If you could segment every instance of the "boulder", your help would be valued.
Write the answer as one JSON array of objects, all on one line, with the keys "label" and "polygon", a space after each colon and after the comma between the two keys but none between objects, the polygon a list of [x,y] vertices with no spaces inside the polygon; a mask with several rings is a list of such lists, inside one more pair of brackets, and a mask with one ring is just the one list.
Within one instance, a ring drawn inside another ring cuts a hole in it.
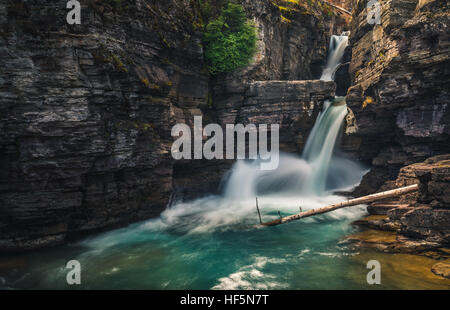
[{"label": "boulder", "polygon": [[432,266],[431,271],[435,274],[441,276],[445,278],[450,279],[450,260],[446,260],[446,261],[437,263]]}]

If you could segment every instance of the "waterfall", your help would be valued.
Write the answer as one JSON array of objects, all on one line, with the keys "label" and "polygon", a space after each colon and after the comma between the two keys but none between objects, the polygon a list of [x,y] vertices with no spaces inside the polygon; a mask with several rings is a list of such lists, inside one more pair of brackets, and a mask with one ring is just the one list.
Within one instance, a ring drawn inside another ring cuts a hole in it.
[{"label": "waterfall", "polygon": [[272,171],[260,171],[258,161],[239,161],[233,166],[225,187],[225,198],[236,200],[253,198],[256,196],[278,194],[283,193],[284,196],[294,196],[298,195],[305,196],[322,196],[332,189],[341,189],[348,188],[358,183],[364,172],[363,168],[358,164],[346,159],[333,155],[337,139],[342,129],[344,119],[347,114],[347,109],[344,98],[337,97],[332,101],[327,101],[322,112],[318,116],[306,143],[303,153],[301,157],[290,154],[280,153],[279,167]]},{"label": "waterfall", "polygon": [[333,81],[335,74],[341,63],[345,50],[348,45],[348,33],[344,32],[341,36],[333,35],[330,40],[329,49],[329,53],[325,69],[324,70],[320,79],[326,81]]},{"label": "waterfall", "polygon": [[[319,115],[313,128],[309,136],[303,152],[303,157],[311,166],[313,173],[308,183],[309,190],[318,193],[325,191],[327,179],[335,145],[345,117],[347,114],[347,108],[344,97],[337,97],[331,102],[326,100],[323,110]],[[337,70],[341,63],[345,49],[348,45],[348,32],[344,32],[340,36],[334,35],[330,38],[330,42],[327,63],[320,80],[329,81],[333,81]]]},{"label": "waterfall", "polygon": [[335,101],[331,104],[329,102],[325,105],[325,109],[318,117],[305,146],[303,154],[303,158],[310,164],[312,171],[314,171],[308,183],[309,190],[317,193],[321,193],[325,190],[328,173],[336,141],[340,131],[341,131],[343,121],[348,112],[343,98],[333,100]]},{"label": "waterfall", "polygon": [[[240,161],[236,163],[231,172],[225,189],[225,197],[232,199],[248,199],[258,195],[268,195],[276,193],[291,194],[306,196],[324,195],[328,189],[347,188],[357,183],[364,172],[358,164],[346,159],[333,155],[337,139],[342,129],[344,119],[347,114],[347,108],[344,97],[336,97],[335,99],[324,103],[323,110],[319,114],[308,138],[301,158],[281,153],[279,168],[273,171],[260,171],[258,163],[254,161]],[[332,81],[343,57],[344,51],[348,44],[348,32],[339,36],[333,35],[330,41],[327,64],[322,74],[321,80]]]}]

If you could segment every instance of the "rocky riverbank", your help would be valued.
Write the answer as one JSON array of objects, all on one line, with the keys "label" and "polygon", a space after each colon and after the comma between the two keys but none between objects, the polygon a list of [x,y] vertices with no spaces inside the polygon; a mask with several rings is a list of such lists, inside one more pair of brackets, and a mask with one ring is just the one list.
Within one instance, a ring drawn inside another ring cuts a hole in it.
[{"label": "rocky riverbank", "polygon": [[381,6],[381,25],[369,25],[366,21],[366,1],[353,1],[353,13],[351,42],[352,56],[349,68],[352,82],[346,97],[348,105],[355,117],[349,118],[354,129],[344,137],[343,147],[348,154],[370,163],[372,168],[352,195],[357,196],[420,182],[420,193],[403,197],[398,200],[379,202],[368,206],[369,217],[354,223],[370,230],[348,238],[353,242],[391,253],[413,253],[431,256],[440,260],[432,269],[437,274],[448,276],[448,258],[450,217],[448,200],[450,196],[448,155],[434,156],[449,153],[449,128],[450,114],[448,106],[450,75],[450,42],[447,34],[450,21],[450,9],[447,1],[425,1],[402,0],[398,1],[382,1]]},{"label": "rocky riverbank", "polygon": [[438,260],[431,270],[435,273],[450,278],[450,160],[450,154],[432,157],[423,162],[407,166],[401,169],[398,178],[393,182],[388,181],[382,186],[383,190],[420,183],[419,192],[402,196],[394,200],[387,200],[370,204],[367,208],[370,215],[363,219],[353,223],[360,226],[370,229],[359,234],[350,236],[348,240],[361,246],[373,247],[384,252],[393,253],[413,253],[429,257]]}]

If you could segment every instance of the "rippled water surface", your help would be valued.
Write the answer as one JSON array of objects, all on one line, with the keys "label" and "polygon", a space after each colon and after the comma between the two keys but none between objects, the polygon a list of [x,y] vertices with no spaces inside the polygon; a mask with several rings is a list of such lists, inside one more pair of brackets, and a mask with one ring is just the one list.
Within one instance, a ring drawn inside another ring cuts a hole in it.
[{"label": "rippled water surface", "polygon": [[[364,265],[371,259],[378,259],[382,264],[382,285],[376,288],[425,288],[449,288],[449,282],[432,274],[429,270],[433,261],[411,255],[398,256],[366,251],[353,251],[341,242],[343,237],[356,231],[349,223],[365,214],[364,207],[350,208],[276,227],[254,228],[258,221],[254,201],[231,202],[220,197],[209,197],[190,203],[177,205],[167,210],[160,218],[136,224],[129,227],[101,234],[82,241],[57,248],[27,254],[0,258],[0,273],[3,288],[26,288],[67,289],[65,264],[73,258],[79,260],[82,266],[82,289],[374,289],[366,283],[367,270]],[[264,220],[269,220],[277,216],[277,210],[281,210],[282,215],[296,212],[300,204],[306,209],[341,200],[338,196],[304,199],[271,196],[259,198]]]}]

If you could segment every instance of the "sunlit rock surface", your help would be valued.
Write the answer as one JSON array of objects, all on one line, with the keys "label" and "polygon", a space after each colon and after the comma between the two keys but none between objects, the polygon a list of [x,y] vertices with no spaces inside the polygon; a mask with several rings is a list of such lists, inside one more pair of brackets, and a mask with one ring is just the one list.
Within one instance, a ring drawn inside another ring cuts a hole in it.
[{"label": "sunlit rock surface", "polygon": [[[382,189],[387,189],[406,186],[413,184],[419,184],[419,192],[406,195],[385,201],[370,204],[367,209],[372,216],[360,221],[355,222],[355,224],[371,228],[399,233],[395,250],[412,252],[435,248],[444,247],[448,248],[450,244],[450,204],[448,200],[450,187],[450,155],[440,155],[428,159],[424,162],[410,165],[401,169],[398,178],[393,182],[386,182]],[[378,215],[385,215],[381,218],[374,217]]]},{"label": "sunlit rock surface", "polygon": [[433,265],[431,271],[437,275],[450,279],[450,260],[447,260],[443,262],[439,262]]}]

